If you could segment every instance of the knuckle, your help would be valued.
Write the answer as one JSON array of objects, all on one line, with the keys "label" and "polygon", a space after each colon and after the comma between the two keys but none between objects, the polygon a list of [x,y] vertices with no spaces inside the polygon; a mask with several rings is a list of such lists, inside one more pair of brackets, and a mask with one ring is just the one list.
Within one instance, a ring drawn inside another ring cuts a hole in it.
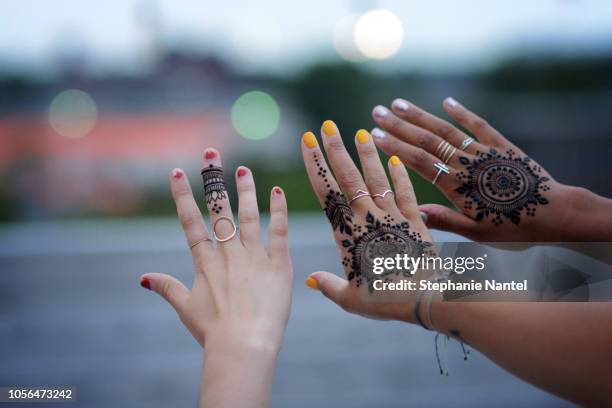
[{"label": "knuckle", "polygon": [[344,150],[345,150],[345,148],[341,138],[339,137],[333,137],[328,142],[328,149],[335,152],[340,152]]},{"label": "knuckle", "polygon": [[418,134],[417,139],[417,145],[422,148],[425,148],[431,145],[432,137],[433,136],[426,132],[422,132]]},{"label": "knuckle", "polygon": [[400,118],[395,117],[393,117],[389,119],[388,124],[390,130],[393,131],[400,131],[402,127],[403,123]]},{"label": "knuckle", "polygon": [[259,217],[257,213],[253,211],[247,210],[242,210],[239,214],[239,220],[241,224],[253,224],[258,222],[259,221]]},{"label": "knuckle", "polygon": [[191,195],[191,191],[189,189],[184,188],[177,190],[175,193],[176,197],[179,198],[189,197]]},{"label": "knuckle", "polygon": [[195,224],[197,220],[196,216],[192,213],[187,212],[189,213],[179,213],[179,220],[182,226],[186,228],[195,225]]},{"label": "knuckle", "polygon": [[283,222],[275,222],[275,223],[269,225],[269,230],[271,234],[279,236],[287,236],[288,234],[288,227],[287,223]]},{"label": "knuckle", "polygon": [[426,160],[427,156],[426,151],[420,148],[415,150],[413,157],[416,164],[423,165],[425,160]]},{"label": "knuckle", "polygon": [[455,128],[451,125],[448,123],[443,123],[436,129],[436,133],[443,138],[446,139],[453,135]]},{"label": "knuckle", "polygon": [[472,125],[475,130],[482,130],[486,129],[489,125],[487,121],[484,119],[477,117],[472,121]]}]

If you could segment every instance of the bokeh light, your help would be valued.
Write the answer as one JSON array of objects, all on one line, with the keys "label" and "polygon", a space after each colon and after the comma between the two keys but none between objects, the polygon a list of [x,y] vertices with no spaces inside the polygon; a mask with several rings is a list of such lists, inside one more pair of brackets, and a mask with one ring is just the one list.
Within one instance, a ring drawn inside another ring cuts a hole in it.
[{"label": "bokeh light", "polygon": [[231,119],[234,129],[243,137],[250,140],[259,140],[268,138],[277,130],[280,119],[280,114],[279,105],[272,96],[267,93],[260,91],[250,91],[240,96],[233,105],[231,113]]},{"label": "bokeh light", "polygon": [[404,34],[401,22],[397,16],[388,10],[384,9],[374,9],[363,14],[356,23],[354,32],[355,42],[358,48],[366,57],[374,59],[385,59],[390,57],[397,53],[401,46]]},{"label": "bokeh light", "polygon": [[50,104],[48,113],[50,125],[59,135],[70,138],[80,138],[85,136],[94,128],[97,118],[97,108],[95,103],[91,97],[86,93],[80,90],[75,89],[71,89],[62,92],[55,96]]},{"label": "bokeh light", "polygon": [[360,51],[355,41],[355,26],[361,15],[359,14],[348,14],[339,19],[334,27],[333,34],[333,40],[334,46],[338,54],[344,59],[353,62],[359,62],[364,61],[367,59]]}]

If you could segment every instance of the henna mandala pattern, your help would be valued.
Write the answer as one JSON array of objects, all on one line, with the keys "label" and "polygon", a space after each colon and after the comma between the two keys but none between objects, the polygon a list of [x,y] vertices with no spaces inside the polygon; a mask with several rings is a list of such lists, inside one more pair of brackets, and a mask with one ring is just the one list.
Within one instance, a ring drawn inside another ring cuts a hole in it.
[{"label": "henna mandala pattern", "polygon": [[206,202],[209,205],[213,204],[212,211],[218,214],[222,210],[222,206],[216,202],[227,198],[227,192],[223,177],[223,171],[221,167],[213,166],[211,163],[208,167],[203,169],[201,173],[203,179],[204,191]]},{"label": "henna mandala pattern", "polygon": [[466,171],[461,171],[456,175],[463,185],[455,190],[465,196],[464,209],[469,210],[475,207],[477,221],[492,216],[492,223],[497,226],[503,223],[502,216],[508,219],[515,224],[519,224],[523,210],[527,216],[534,216],[536,206],[545,205],[549,202],[541,193],[550,189],[545,183],[549,181],[548,177],[540,176],[542,169],[528,157],[517,157],[514,151],[510,150],[504,155],[498,153],[494,148],[487,153],[478,153],[478,157],[472,161],[465,157],[459,157],[460,163],[465,166]]},{"label": "henna mandala pattern", "polygon": [[388,281],[390,277],[401,275],[405,277],[412,277],[408,270],[388,270],[381,275],[373,274],[374,259],[381,257],[391,257],[407,255],[411,257],[430,256],[435,252],[432,244],[422,240],[420,233],[411,232],[408,222],[395,223],[394,218],[387,214],[382,221],[375,218],[369,211],[366,217],[366,223],[362,232],[351,239],[346,239],[342,243],[349,255],[344,260],[343,264],[350,269],[348,276],[349,281],[355,278],[357,286],[362,285],[364,278],[372,292],[374,280],[383,278]]}]

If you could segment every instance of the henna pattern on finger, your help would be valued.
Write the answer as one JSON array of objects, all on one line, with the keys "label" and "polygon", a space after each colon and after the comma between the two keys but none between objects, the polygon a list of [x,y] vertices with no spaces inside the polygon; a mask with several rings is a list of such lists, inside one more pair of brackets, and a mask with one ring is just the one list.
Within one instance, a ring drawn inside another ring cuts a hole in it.
[{"label": "henna pattern on finger", "polygon": [[211,206],[212,204],[211,210],[218,214],[219,214],[223,207],[217,202],[228,198],[227,197],[227,192],[223,176],[223,168],[210,164],[208,167],[204,168],[201,172],[204,188],[204,193],[207,205]]},{"label": "henna pattern on finger", "polygon": [[465,157],[459,157],[460,163],[465,166],[465,171],[457,172],[457,177],[462,184],[456,191],[465,197],[464,210],[476,210],[475,219],[479,221],[490,216],[494,225],[498,226],[503,223],[503,216],[515,224],[519,224],[522,215],[534,217],[537,205],[545,205],[549,203],[548,199],[541,194],[551,189],[546,183],[551,179],[541,175],[542,168],[526,156],[518,157],[512,149],[508,150],[504,156],[493,148],[487,153],[478,152],[476,158],[472,160]]},{"label": "henna pattern on finger", "polygon": [[334,231],[337,230],[348,235],[352,234],[352,225],[353,212],[344,194],[330,188],[331,185],[328,178],[328,170],[321,165],[321,159],[317,152],[313,153],[314,162],[317,168],[317,175],[322,178],[325,183],[328,190],[325,199],[324,206],[324,210],[328,219],[330,222]]}]

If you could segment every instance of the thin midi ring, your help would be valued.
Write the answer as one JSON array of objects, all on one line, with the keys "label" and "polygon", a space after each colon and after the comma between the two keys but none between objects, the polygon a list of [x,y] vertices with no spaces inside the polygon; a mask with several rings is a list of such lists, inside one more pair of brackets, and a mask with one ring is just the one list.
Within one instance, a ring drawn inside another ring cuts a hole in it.
[{"label": "thin midi ring", "polygon": [[449,169],[444,163],[440,162],[438,162],[433,165],[438,171],[435,177],[431,183],[435,185],[439,177],[442,173],[449,174]]},{"label": "thin midi ring", "polygon": [[381,193],[375,194],[372,195],[372,198],[378,198],[376,197],[384,198],[389,194],[393,195],[393,191],[391,190],[385,190],[385,191]]},{"label": "thin midi ring", "polygon": [[194,247],[203,242],[209,241],[212,242],[212,240],[210,238],[206,237],[198,240],[194,243],[190,245],[190,250],[193,250]]},{"label": "thin midi ring", "polygon": [[349,204],[356,200],[367,196],[371,196],[372,195],[368,192],[363,190],[357,190],[356,194],[349,200]]},{"label": "thin midi ring", "polygon": [[461,144],[459,148],[461,150],[465,150],[473,141],[474,143],[474,139],[470,137],[467,137]]},{"label": "thin midi ring", "polygon": [[457,150],[457,148],[453,147],[452,149],[443,161],[445,162],[443,163],[448,163]]},{"label": "thin midi ring", "polygon": [[[236,225],[233,220],[229,217],[225,216],[222,216],[216,220],[213,225],[213,233],[215,238],[217,242],[222,243],[230,240],[235,236],[237,232],[237,228]],[[216,232],[216,228],[218,223],[223,220],[229,221],[233,228],[232,232],[228,237],[224,238],[219,238]]]}]

